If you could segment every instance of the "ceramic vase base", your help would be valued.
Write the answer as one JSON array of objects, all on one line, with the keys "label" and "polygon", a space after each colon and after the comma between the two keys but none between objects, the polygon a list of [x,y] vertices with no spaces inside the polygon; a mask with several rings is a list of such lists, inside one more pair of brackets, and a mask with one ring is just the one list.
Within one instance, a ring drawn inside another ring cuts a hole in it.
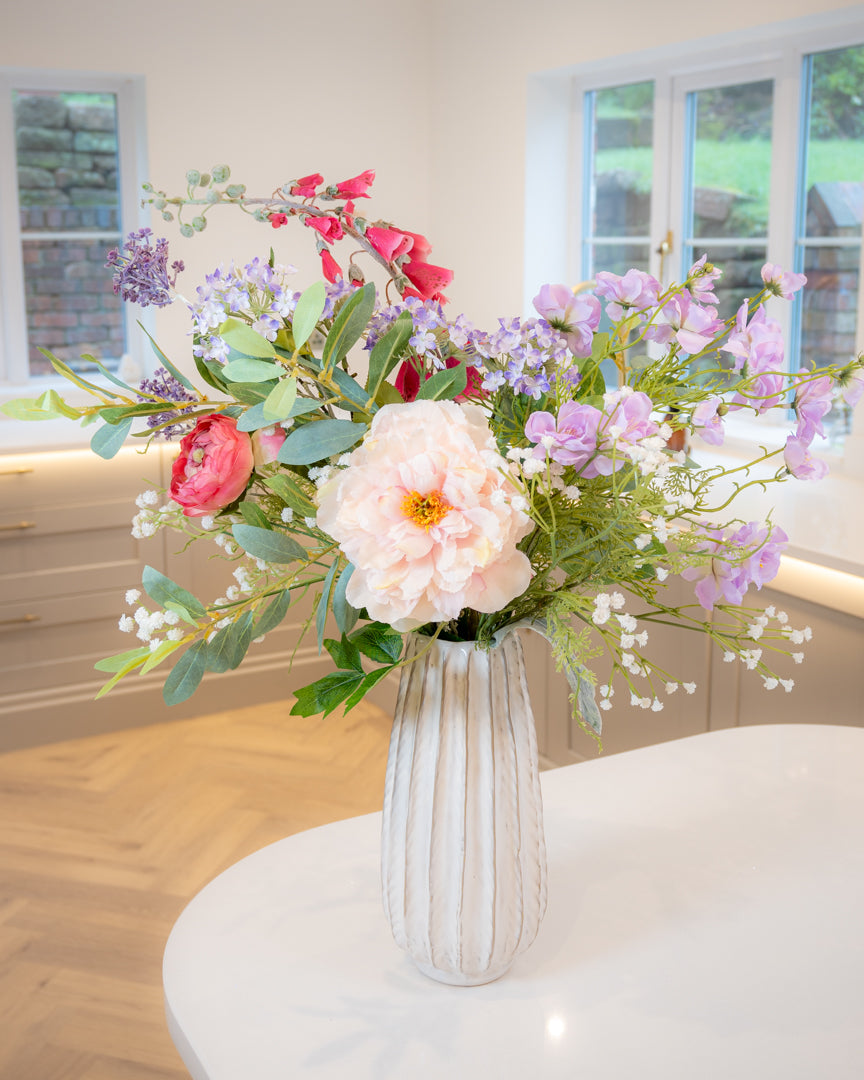
[{"label": "ceramic vase base", "polygon": [[457,972],[451,972],[440,970],[430,965],[415,961],[416,968],[424,975],[437,982],[452,986],[462,986],[467,987],[485,985],[495,981],[500,978],[510,970],[512,963],[473,976]]}]

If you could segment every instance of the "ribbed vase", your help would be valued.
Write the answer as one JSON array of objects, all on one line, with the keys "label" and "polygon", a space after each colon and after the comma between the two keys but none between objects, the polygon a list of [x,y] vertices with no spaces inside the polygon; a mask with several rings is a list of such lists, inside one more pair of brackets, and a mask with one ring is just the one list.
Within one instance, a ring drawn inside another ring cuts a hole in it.
[{"label": "ribbed vase", "polygon": [[382,838],[382,877],[384,908],[397,944],[409,953],[421,971],[438,981],[458,985],[475,985],[497,980],[535,939],[546,907],[546,865],[536,737],[521,644],[514,633],[488,652],[466,642],[447,642],[414,636],[409,643],[410,652],[424,654],[403,668],[390,745],[385,785]]}]

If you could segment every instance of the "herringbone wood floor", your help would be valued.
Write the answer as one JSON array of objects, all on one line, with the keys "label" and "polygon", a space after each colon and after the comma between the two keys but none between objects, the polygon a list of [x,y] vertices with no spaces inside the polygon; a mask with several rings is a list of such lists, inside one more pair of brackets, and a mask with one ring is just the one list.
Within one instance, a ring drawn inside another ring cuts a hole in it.
[{"label": "herringbone wood floor", "polygon": [[169,931],[188,900],[212,877],[244,855],[293,832],[380,808],[390,720],[378,709],[362,703],[346,717],[336,713],[325,720],[289,717],[290,701],[0,755],[0,1079],[9,1080],[180,1080],[188,1077],[164,1027],[161,991],[161,956]]}]

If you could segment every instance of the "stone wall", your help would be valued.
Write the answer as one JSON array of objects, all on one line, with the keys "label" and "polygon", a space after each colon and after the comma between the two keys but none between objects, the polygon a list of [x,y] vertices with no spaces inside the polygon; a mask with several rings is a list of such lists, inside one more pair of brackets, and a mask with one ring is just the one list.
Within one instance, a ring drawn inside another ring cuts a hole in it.
[{"label": "stone wall", "polygon": [[[88,366],[78,361],[82,353],[89,353],[113,366],[126,348],[121,301],[113,293],[110,271],[104,267],[106,251],[118,243],[120,226],[116,113],[113,102],[106,102],[101,95],[22,94],[16,96],[15,111],[19,196],[31,374],[50,373],[51,367],[38,351],[38,346],[45,347],[79,369]],[[28,239],[33,232],[64,233],[63,238]],[[109,235],[95,239],[75,236],[82,232],[104,232]]]}]

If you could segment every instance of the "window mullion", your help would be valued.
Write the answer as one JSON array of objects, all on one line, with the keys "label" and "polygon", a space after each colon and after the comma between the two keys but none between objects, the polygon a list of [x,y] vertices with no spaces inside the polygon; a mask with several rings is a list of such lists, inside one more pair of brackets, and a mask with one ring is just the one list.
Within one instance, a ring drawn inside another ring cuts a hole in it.
[{"label": "window mullion", "polygon": [[29,374],[26,326],[26,309],[23,285],[23,266],[21,253],[15,142],[11,85],[6,78],[0,76],[0,380],[15,385],[27,383]]}]

